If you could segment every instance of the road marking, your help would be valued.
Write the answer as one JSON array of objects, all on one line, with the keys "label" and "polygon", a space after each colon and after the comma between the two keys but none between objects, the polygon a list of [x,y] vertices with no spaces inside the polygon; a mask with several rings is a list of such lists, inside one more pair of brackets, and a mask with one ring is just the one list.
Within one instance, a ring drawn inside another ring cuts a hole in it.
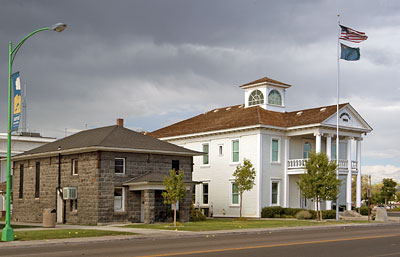
[{"label": "road marking", "polygon": [[198,254],[205,253],[222,252],[226,251],[245,250],[250,249],[269,248],[273,247],[292,246],[296,245],[315,244],[321,243],[338,242],[346,241],[359,240],[371,239],[380,238],[384,238],[400,236],[400,234],[394,234],[390,235],[376,236],[363,237],[340,239],[324,240],[303,242],[287,243],[283,244],[267,245],[251,246],[245,247],[229,248],[221,249],[209,250],[205,250],[186,252],[169,253],[141,256],[138,257],[153,257],[172,256],[183,255]]},{"label": "road marking", "polygon": [[400,254],[400,252],[396,252],[398,253],[392,253],[388,254],[378,255],[368,256],[371,257],[377,257],[392,256],[399,256]]}]

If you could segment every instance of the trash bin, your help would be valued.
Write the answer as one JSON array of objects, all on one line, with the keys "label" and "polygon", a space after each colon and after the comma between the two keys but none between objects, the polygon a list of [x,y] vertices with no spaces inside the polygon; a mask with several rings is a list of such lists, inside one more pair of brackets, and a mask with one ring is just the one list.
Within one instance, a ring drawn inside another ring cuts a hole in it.
[{"label": "trash bin", "polygon": [[56,210],[54,209],[47,208],[43,210],[43,227],[46,228],[54,228],[56,223]]}]

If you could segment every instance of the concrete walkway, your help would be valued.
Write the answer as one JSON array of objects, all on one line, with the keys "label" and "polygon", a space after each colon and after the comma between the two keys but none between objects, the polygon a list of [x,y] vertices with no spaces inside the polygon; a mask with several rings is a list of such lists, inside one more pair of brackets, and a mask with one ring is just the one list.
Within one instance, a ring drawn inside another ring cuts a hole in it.
[{"label": "concrete walkway", "polygon": [[161,230],[153,229],[127,228],[123,226],[128,224],[114,224],[98,226],[71,225],[63,224],[57,224],[55,228],[43,228],[40,223],[26,223],[16,222],[11,225],[20,225],[39,226],[36,228],[14,228],[15,231],[49,230],[62,229],[90,229],[112,231],[116,231],[136,233],[135,235],[123,235],[113,236],[91,237],[81,238],[59,239],[23,241],[0,242],[0,248],[7,247],[30,247],[41,246],[51,244],[61,244],[78,243],[83,244],[93,242],[104,242],[118,240],[142,240],[146,239],[150,240],[159,239],[169,239],[183,237],[211,237],[220,236],[226,234],[253,234],[270,233],[306,230],[312,231],[313,230],[342,229],[357,227],[391,226],[400,226],[400,222],[380,223],[361,223],[325,225],[317,226],[282,227],[278,228],[241,229],[235,230],[203,231],[196,232],[190,231]]}]

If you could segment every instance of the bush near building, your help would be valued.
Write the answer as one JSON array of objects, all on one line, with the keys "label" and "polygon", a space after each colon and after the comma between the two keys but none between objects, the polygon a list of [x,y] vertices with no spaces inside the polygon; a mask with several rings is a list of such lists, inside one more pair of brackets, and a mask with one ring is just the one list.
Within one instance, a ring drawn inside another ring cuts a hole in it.
[{"label": "bush near building", "polygon": [[[300,208],[283,208],[279,206],[274,206],[276,207],[265,207],[262,209],[261,216],[263,218],[295,218],[298,213],[302,211],[307,211],[311,214],[313,219],[316,218],[316,211],[312,210],[308,210]],[[336,215],[336,211],[334,210],[326,210],[322,211],[322,218],[325,219],[335,219]]]}]

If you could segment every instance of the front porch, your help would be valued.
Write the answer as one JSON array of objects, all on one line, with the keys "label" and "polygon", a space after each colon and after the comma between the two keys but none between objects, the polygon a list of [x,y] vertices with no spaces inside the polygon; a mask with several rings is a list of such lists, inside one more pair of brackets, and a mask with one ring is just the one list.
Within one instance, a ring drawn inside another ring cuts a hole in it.
[{"label": "front porch", "polygon": [[[343,181],[341,189],[340,198],[342,198],[340,202],[346,205],[346,209],[350,211],[352,204],[351,198],[352,190],[351,179],[353,175],[356,176],[356,207],[361,207],[361,134],[356,134],[349,132],[341,132],[339,139],[339,147],[337,152],[337,140],[336,131],[321,129],[314,129],[306,131],[298,131],[291,133],[285,137],[285,175],[286,185],[284,189],[285,198],[284,206],[289,207],[300,206],[304,207],[309,204],[302,202],[295,180],[299,179],[299,175],[306,173],[306,163],[310,152],[322,152],[326,154],[330,160],[336,161],[337,156],[339,156],[338,163],[338,172],[341,180]],[[332,208],[332,203],[328,201],[321,206],[328,210]]]}]

